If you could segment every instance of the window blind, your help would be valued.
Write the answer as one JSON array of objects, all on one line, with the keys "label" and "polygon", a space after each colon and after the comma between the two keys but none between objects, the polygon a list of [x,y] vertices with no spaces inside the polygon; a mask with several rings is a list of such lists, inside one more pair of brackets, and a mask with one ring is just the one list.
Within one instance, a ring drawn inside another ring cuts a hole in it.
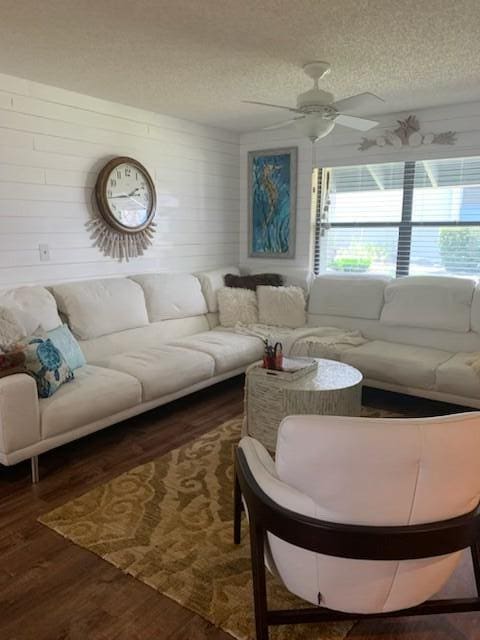
[{"label": "window blind", "polygon": [[323,169],[318,172],[317,203],[314,268],[316,273],[328,272],[379,273],[399,276],[406,275],[480,275],[480,157],[379,164]]}]

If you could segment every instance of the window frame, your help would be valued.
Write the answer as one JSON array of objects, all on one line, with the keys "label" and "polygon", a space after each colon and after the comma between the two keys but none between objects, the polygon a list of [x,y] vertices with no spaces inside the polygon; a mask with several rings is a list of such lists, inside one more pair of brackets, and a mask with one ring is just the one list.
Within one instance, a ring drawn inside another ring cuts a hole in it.
[{"label": "window frame", "polygon": [[416,165],[423,161],[404,161],[403,166],[403,192],[401,216],[400,221],[356,222],[329,222],[327,213],[329,205],[325,198],[325,171],[328,176],[326,184],[330,185],[330,168],[320,168],[315,183],[314,195],[316,196],[316,207],[313,270],[315,275],[320,275],[320,253],[321,239],[327,229],[342,228],[394,228],[398,229],[396,268],[396,277],[408,276],[410,269],[410,259],[414,227],[480,227],[480,221],[468,220],[463,221],[457,220],[438,220],[418,221],[412,220],[413,199],[415,187],[415,175]]}]

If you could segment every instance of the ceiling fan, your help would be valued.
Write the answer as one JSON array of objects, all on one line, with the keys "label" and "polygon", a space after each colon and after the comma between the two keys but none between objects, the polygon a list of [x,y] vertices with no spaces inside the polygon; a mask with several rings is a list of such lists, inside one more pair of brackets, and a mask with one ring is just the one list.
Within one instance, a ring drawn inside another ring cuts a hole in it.
[{"label": "ceiling fan", "polygon": [[306,136],[313,142],[328,135],[333,129],[336,124],[361,131],[366,131],[378,125],[378,122],[346,114],[357,109],[370,106],[374,107],[379,102],[385,102],[382,98],[368,92],[363,93],[336,101],[334,99],[334,95],[319,88],[319,80],[330,72],[330,64],[321,60],[304,64],[303,70],[314,82],[313,88],[297,96],[297,107],[291,107],[255,101],[244,100],[245,103],[278,108],[286,110],[297,115],[286,120],[263,128],[263,130],[270,130],[284,127],[293,124],[301,134]]}]

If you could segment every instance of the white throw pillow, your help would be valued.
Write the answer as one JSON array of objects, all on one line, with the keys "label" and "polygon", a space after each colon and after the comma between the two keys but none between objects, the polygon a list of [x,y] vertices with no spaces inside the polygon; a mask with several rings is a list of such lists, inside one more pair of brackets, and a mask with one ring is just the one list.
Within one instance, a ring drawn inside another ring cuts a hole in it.
[{"label": "white throw pillow", "polygon": [[[33,323],[27,324],[23,321],[26,319],[29,320],[28,315],[18,309],[11,308],[0,306],[0,352],[8,352],[22,339],[29,335],[31,327]],[[38,323],[35,323],[35,329],[38,329]]]},{"label": "white throw pillow", "polygon": [[220,324],[225,327],[233,327],[238,323],[249,325],[258,323],[258,314],[257,299],[255,291],[239,288],[222,287],[217,293]]},{"label": "white throw pillow", "polygon": [[257,289],[257,294],[259,314],[259,322],[262,324],[295,328],[302,327],[306,325],[305,302],[305,296],[302,288],[293,286],[285,287],[259,286]]},{"label": "white throw pillow", "polygon": [[11,309],[17,316],[17,320],[20,320],[20,324],[27,329],[27,336],[32,333],[29,328],[41,326],[46,332],[54,329],[62,324],[61,320],[59,316],[56,302],[52,294],[46,288],[39,286],[24,286],[0,293],[0,305]]},{"label": "white throw pillow", "polygon": [[43,326],[39,319],[29,313],[20,307],[14,306],[5,306],[4,308],[0,301],[0,307],[2,310],[8,310],[12,315],[16,324],[20,329],[24,337],[34,334],[41,326],[43,330]]}]

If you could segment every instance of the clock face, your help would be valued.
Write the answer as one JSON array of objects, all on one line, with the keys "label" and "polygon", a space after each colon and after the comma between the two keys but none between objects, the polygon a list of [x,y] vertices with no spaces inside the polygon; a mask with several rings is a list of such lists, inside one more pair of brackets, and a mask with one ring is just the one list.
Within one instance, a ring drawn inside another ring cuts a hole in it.
[{"label": "clock face", "polygon": [[154,203],[154,195],[151,181],[146,173],[140,167],[128,162],[124,162],[116,165],[107,175],[105,185],[106,202],[114,219],[122,226],[128,229],[135,229],[141,227],[147,223],[151,215]]}]

